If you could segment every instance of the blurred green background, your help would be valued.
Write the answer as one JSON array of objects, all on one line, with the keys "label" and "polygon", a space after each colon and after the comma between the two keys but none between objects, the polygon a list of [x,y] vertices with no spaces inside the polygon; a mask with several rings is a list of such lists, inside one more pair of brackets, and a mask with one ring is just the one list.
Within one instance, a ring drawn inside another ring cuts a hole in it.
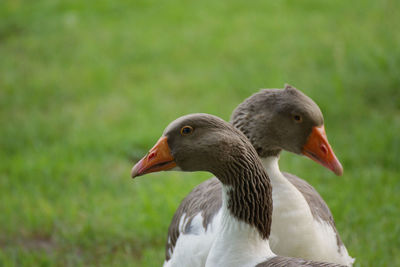
[{"label": "blurred green background", "polygon": [[196,112],[212,113],[228,120],[231,112],[244,99],[261,88],[281,88],[287,82],[302,90],[319,104],[325,116],[325,125],[330,142],[344,167],[344,177],[339,177],[308,159],[283,153],[280,168],[307,179],[321,193],[334,214],[339,232],[351,255],[357,258],[356,266],[400,266],[400,176],[400,25],[399,20],[400,2],[395,0],[322,1],[318,0],[235,1],[160,1],[2,0],[0,7],[0,266],[86,266],[95,265],[138,266],[159,266],[163,263],[167,228],[171,218],[180,201],[193,187],[212,175],[205,173],[158,173],[134,180],[130,179],[130,168],[154,144],[170,121],[184,114]]}]

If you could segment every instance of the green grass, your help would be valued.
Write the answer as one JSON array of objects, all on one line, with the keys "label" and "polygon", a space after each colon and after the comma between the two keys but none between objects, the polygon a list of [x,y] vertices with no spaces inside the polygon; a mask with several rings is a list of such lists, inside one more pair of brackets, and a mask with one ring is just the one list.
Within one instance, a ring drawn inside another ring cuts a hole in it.
[{"label": "green grass", "polygon": [[280,88],[289,83],[301,89],[319,104],[324,114],[328,138],[344,167],[344,176],[339,178],[312,161],[285,153],[282,157],[281,168],[307,179],[322,195],[332,210],[340,233],[351,255],[357,258],[357,266],[400,266],[400,136],[400,29],[398,19],[400,4],[394,0],[319,1],[315,0],[241,1],[100,1],[4,0],[0,7],[0,266],[79,266],[100,265],[160,266],[163,260],[167,227],[179,202],[195,185],[208,178],[210,174],[159,173],[132,181],[130,177],[130,168],[155,142],[169,122],[186,113],[205,112],[214,114],[228,120],[231,112],[242,100],[261,88]]}]

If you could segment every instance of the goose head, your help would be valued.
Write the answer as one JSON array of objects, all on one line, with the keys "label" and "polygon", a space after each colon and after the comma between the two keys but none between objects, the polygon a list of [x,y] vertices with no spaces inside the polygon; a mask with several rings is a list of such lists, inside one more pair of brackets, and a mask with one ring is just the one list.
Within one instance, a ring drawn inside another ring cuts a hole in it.
[{"label": "goose head", "polygon": [[343,169],[332,148],[328,141],[324,126],[324,121],[322,113],[317,104],[310,98],[297,89],[289,85],[285,85],[285,90],[275,89],[264,89],[248,98],[236,108],[232,114],[231,119],[232,124],[247,136],[261,158],[279,154],[282,149],[296,154],[304,155],[331,170],[337,175],[342,175]]},{"label": "goose head", "polygon": [[217,176],[224,172],[224,168],[232,162],[235,158],[240,157],[247,153],[257,156],[256,152],[245,136],[230,124],[215,116],[207,114],[191,114],[179,118],[168,125],[163,134],[151,150],[132,169],[132,178],[145,174],[153,172],[164,171],[178,168],[183,171],[207,171],[212,173]]}]

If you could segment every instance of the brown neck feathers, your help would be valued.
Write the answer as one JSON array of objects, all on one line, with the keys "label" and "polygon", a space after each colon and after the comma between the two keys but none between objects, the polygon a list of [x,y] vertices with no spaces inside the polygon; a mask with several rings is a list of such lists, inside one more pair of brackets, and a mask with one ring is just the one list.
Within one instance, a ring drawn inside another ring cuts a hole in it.
[{"label": "brown neck feathers", "polygon": [[252,150],[234,159],[227,167],[224,172],[217,176],[224,185],[228,185],[233,188],[227,192],[228,197],[227,206],[232,215],[238,219],[255,227],[263,239],[267,239],[270,234],[272,215],[272,191],[269,178],[256,154],[254,150]]}]

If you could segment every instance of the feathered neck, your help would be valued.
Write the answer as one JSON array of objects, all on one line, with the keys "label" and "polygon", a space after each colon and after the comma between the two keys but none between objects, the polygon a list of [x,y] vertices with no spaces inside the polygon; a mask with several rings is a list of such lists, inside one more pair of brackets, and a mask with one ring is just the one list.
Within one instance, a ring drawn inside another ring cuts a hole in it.
[{"label": "feathered neck", "polygon": [[223,170],[216,175],[224,186],[225,192],[224,200],[227,209],[235,218],[256,228],[262,239],[268,239],[270,233],[272,214],[272,190],[269,178],[253,148],[234,158],[227,164]]}]

